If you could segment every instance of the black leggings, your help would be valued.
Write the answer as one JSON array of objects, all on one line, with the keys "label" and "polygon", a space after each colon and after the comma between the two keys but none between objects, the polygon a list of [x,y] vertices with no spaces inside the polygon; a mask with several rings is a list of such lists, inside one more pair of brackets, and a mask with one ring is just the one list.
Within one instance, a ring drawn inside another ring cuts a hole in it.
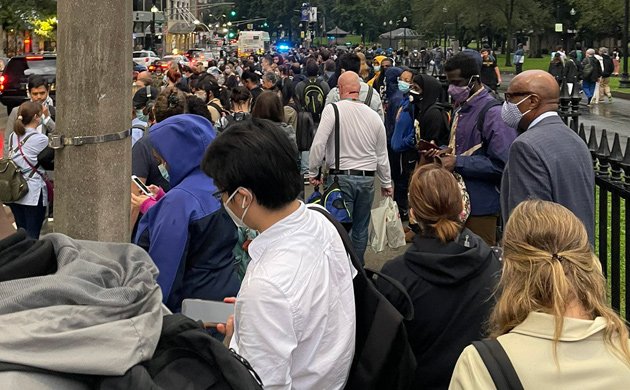
[{"label": "black leggings", "polygon": [[17,227],[25,230],[28,236],[35,239],[39,238],[40,233],[44,219],[46,216],[46,206],[43,206],[43,193],[40,192],[40,198],[37,206],[30,206],[12,203],[8,204],[13,214]]}]

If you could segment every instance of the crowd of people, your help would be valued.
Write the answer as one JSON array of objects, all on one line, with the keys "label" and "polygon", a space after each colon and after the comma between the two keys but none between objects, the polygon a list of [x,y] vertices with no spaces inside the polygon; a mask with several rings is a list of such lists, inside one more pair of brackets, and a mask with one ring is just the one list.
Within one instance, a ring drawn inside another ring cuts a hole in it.
[{"label": "crowd of people", "polygon": [[601,103],[607,99],[609,103],[613,102],[610,86],[610,78],[619,74],[621,54],[618,48],[614,48],[611,53],[607,47],[583,49],[580,43],[576,43],[575,48],[567,54],[561,45],[552,53],[548,72],[554,76],[559,85],[566,82],[568,89],[568,94],[572,93],[574,86],[582,89],[585,95],[588,106]]},{"label": "crowd of people", "polygon": [[[239,59],[226,57],[193,68],[173,63],[161,80],[144,71],[135,80],[132,103],[132,172],[149,192],[131,181],[131,242],[148,252],[143,273],[161,292],[163,304],[172,312],[181,312],[183,300],[193,298],[234,303],[234,315],[215,327],[226,344],[248,360],[267,389],[342,389],[352,366],[357,326],[353,283],[356,273],[337,230],[325,217],[304,202],[306,186],[338,186],[352,223],[350,235],[355,255],[364,263],[375,187],[383,196],[395,198],[402,219],[408,221],[406,253],[386,263],[381,272],[399,281],[409,294],[416,317],[404,323],[417,366],[409,388],[489,389],[499,387],[483,355],[471,343],[489,337],[499,341],[524,388],[625,388],[630,381],[630,340],[623,320],[606,304],[606,286],[599,261],[594,254],[594,170],[587,146],[557,115],[560,91],[554,72],[526,71],[515,76],[501,99],[496,91],[502,80],[490,49],[470,50],[431,57],[432,64],[444,77],[428,75],[412,62],[374,53],[313,48]],[[19,263],[43,243],[50,243],[47,257],[64,262],[60,235],[38,239],[49,196],[45,178],[50,167],[42,163],[47,133],[54,131],[54,112],[46,103],[48,86],[35,76],[29,79],[30,100],[17,108],[5,149],[27,179],[28,195],[9,204],[19,231],[13,231],[8,216],[0,212],[0,268]],[[402,313],[408,311],[408,300],[377,277],[376,287]],[[22,270],[13,278],[33,278],[57,272],[56,268]],[[15,306],[0,302],[0,318]],[[7,276],[0,283],[0,291],[14,287]],[[24,360],[15,361],[0,351],[0,360],[24,364]]]}]

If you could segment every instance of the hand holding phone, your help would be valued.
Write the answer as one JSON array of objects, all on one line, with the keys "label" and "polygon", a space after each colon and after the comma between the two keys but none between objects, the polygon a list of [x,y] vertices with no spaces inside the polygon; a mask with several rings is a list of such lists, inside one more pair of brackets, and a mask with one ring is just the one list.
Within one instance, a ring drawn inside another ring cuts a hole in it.
[{"label": "hand holding phone", "polygon": [[197,299],[184,299],[182,303],[182,313],[192,319],[198,321],[202,321],[207,326],[215,326],[218,324],[225,324],[230,316],[234,314],[234,303],[229,303],[221,302]]},{"label": "hand holding phone", "polygon": [[434,143],[430,142],[420,139],[417,143],[418,150],[421,151],[436,149],[438,150],[440,149],[439,146],[435,145]]},{"label": "hand holding phone", "polygon": [[143,194],[149,197],[154,198],[155,196],[150,190],[136,175],[132,175],[131,177],[132,181],[139,189]]}]

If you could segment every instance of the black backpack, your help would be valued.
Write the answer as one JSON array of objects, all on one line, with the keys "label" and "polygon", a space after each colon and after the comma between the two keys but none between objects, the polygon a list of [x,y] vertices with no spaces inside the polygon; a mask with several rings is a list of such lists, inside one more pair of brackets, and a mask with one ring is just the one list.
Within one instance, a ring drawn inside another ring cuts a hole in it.
[{"label": "black backpack", "polygon": [[[412,302],[404,287],[397,281],[387,276],[374,271],[364,269],[355,252],[349,236],[344,227],[325,210],[319,207],[308,207],[321,213],[335,226],[341,237],[345,248],[357,272],[353,282],[356,317],[356,327],[355,352],[345,389],[352,390],[403,390],[411,388],[415,374],[416,362],[414,354],[408,341],[404,320],[412,320],[414,316]],[[410,311],[405,317],[378,291],[372,279],[374,274],[391,284],[407,298]]]},{"label": "black backpack", "polygon": [[228,350],[221,342],[211,337],[199,323],[181,314],[164,315],[161,335],[152,359],[135,365],[122,376],[98,376],[58,372],[17,364],[0,362],[0,371],[15,371],[46,374],[69,379],[86,385],[93,390],[126,390],[130,389],[147,390],[168,390],[175,389],[198,390],[263,390],[262,382],[248,362],[232,350]]},{"label": "black backpack", "polygon": [[315,126],[311,112],[301,111],[297,111],[296,136],[296,140],[298,151],[309,151],[313,141],[314,137],[315,130]]},{"label": "black backpack", "polygon": [[246,360],[232,350],[228,350],[222,343],[212,337],[195,321],[181,314],[165,315],[160,339],[152,359],[131,368],[125,375],[118,377],[104,377],[96,387],[95,390],[116,390],[139,389],[164,390],[176,389],[199,390],[259,390],[263,388],[261,380]]},{"label": "black backpack", "polygon": [[322,112],[324,108],[326,96],[318,80],[312,77],[306,84],[300,99],[305,111],[312,114],[314,123],[318,123]]}]

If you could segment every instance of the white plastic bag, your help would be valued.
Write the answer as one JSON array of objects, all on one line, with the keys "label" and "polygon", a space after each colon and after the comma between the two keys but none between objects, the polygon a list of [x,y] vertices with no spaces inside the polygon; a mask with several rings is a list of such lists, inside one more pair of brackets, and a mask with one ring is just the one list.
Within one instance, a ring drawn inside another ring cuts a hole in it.
[{"label": "white plastic bag", "polygon": [[387,197],[386,199],[388,203],[388,212],[386,222],[387,226],[386,230],[388,245],[390,248],[395,249],[406,245],[405,235],[404,230],[400,216],[399,210],[397,204],[391,197]]},{"label": "white plastic bag", "polygon": [[380,252],[384,250],[386,245],[394,249],[406,245],[404,232],[397,205],[395,201],[390,197],[386,197],[380,202],[379,206],[371,210],[371,223],[370,246],[376,252]]}]

